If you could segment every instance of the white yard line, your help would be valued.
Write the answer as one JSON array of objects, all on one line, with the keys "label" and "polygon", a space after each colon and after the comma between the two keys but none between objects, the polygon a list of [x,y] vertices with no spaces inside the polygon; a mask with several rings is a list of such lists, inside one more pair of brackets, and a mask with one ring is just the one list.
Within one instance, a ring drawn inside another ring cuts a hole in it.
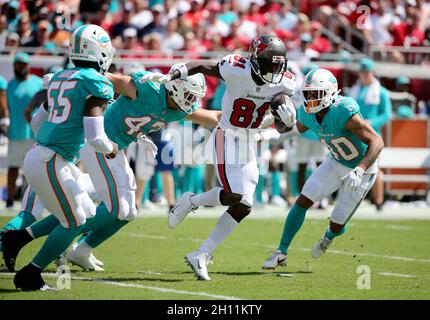
[{"label": "white yard line", "polygon": [[[134,283],[124,283],[102,279],[85,277],[76,277],[72,276],[71,278],[72,280],[81,281],[97,282],[98,283],[104,284],[121,287],[127,287],[138,288],[166,293],[170,293],[186,295],[198,296],[217,299],[226,300],[243,300],[237,297],[213,294],[205,292],[198,292],[182,290],[178,290],[169,288],[150,286]],[[52,278],[56,278],[59,276],[55,273],[43,273],[43,276]],[[15,273],[0,273],[0,277],[5,276],[11,277],[15,275]]]},{"label": "white yard line", "polygon": [[[358,252],[351,252],[336,250],[328,250],[327,252],[329,253],[343,255],[349,255],[349,256],[353,255],[378,258],[393,260],[406,261],[413,262],[430,263],[430,259],[423,259],[408,257],[396,256],[376,254],[372,253]],[[253,243],[232,242],[234,245],[243,246],[249,246],[262,247],[270,249],[275,249],[275,246]],[[205,240],[203,239],[199,239],[195,238],[191,239],[187,239],[182,237],[171,238],[177,241],[202,242]],[[126,234],[132,237],[137,237],[141,238],[154,239],[154,236],[150,235],[147,236],[143,234],[128,233]],[[310,252],[311,250],[310,248],[292,247],[290,249],[299,251]],[[169,240],[168,236],[164,239],[161,240]],[[156,239],[159,240],[159,238]]]},{"label": "white yard line", "polygon": [[388,276],[396,277],[407,278],[416,278],[416,276],[415,275],[407,274],[400,274],[388,272],[378,272],[379,275]]}]

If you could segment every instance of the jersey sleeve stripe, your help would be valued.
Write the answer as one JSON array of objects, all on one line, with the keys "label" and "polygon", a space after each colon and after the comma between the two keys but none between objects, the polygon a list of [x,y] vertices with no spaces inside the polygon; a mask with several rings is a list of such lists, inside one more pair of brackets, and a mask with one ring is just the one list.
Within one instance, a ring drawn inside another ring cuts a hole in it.
[{"label": "jersey sleeve stripe", "polygon": [[70,204],[59,182],[56,171],[56,162],[57,154],[54,154],[51,160],[47,162],[46,167],[47,172],[50,183],[59,204],[63,212],[67,222],[69,228],[78,226],[77,222],[74,215]]},{"label": "jersey sleeve stripe", "polygon": [[229,184],[228,181],[225,168],[225,151],[224,153],[225,139],[224,131],[220,128],[217,129],[216,138],[217,162],[217,166],[220,179],[223,187],[227,192],[231,192],[231,189]]}]

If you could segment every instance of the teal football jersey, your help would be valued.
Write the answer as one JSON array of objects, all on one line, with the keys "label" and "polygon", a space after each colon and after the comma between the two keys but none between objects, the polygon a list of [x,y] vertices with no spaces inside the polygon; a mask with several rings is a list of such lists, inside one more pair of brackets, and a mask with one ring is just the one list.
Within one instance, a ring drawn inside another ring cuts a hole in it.
[{"label": "teal football jersey", "polygon": [[168,123],[180,120],[187,116],[187,113],[169,108],[167,104],[166,90],[164,85],[153,82],[140,83],[139,80],[147,71],[141,71],[133,74],[132,78],[137,90],[137,98],[133,100],[128,97],[121,96],[108,107],[105,113],[104,122],[105,130],[108,137],[113,141],[118,144],[119,149],[123,149],[143,135],[160,129]]},{"label": "teal football jersey", "polygon": [[91,96],[107,100],[113,99],[113,87],[110,81],[95,70],[91,68],[74,68],[58,71],[51,80],[47,91],[48,101],[48,120],[43,123],[39,131],[37,138],[38,143],[54,150],[64,158],[69,161],[74,162],[78,157],[78,153],[84,142],[84,135],[83,120],[85,109],[86,100]]},{"label": "teal football jersey", "polygon": [[330,152],[331,157],[343,165],[352,168],[356,167],[362,160],[367,150],[368,146],[360,140],[349,130],[345,128],[346,124],[351,117],[358,113],[362,117],[359,106],[354,99],[347,97],[339,96],[333,105],[331,105],[321,124],[317,122],[316,114],[307,114],[301,105],[298,111],[298,121],[305,126],[317,134],[321,142],[326,144]]}]

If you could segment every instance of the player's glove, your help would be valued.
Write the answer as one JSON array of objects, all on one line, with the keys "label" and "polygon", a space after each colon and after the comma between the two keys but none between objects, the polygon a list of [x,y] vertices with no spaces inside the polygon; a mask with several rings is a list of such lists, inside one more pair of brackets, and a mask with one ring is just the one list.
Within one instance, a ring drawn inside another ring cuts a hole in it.
[{"label": "player's glove", "polygon": [[148,156],[152,157],[154,160],[156,156],[158,151],[158,149],[156,145],[155,145],[151,139],[144,135],[141,135],[137,141],[137,143],[138,143],[143,146],[144,151],[147,158],[149,158]]},{"label": "player's glove", "polygon": [[164,74],[156,72],[153,73],[151,72],[142,76],[139,81],[142,83],[147,82],[156,82],[164,84],[170,82],[171,80],[171,75],[169,74]]},{"label": "player's glove", "polygon": [[360,167],[356,167],[352,170],[349,173],[340,179],[343,181],[343,189],[346,191],[352,192],[356,190],[356,189],[361,183],[363,178],[364,172],[364,170]]},{"label": "player's glove", "polygon": [[293,104],[281,104],[276,110],[276,111],[279,116],[281,120],[287,127],[291,128],[296,122],[296,110]]}]

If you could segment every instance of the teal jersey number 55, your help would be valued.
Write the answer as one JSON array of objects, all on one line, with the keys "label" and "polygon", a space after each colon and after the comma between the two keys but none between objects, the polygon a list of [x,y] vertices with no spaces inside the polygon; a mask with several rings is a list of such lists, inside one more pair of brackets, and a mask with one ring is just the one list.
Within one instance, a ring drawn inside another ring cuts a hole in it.
[{"label": "teal jersey number 55", "polygon": [[41,145],[45,146],[55,151],[68,161],[72,162],[76,160],[80,149],[84,142],[84,138],[83,119],[85,111],[86,100],[92,96],[98,98],[109,100],[113,98],[113,87],[111,82],[94,69],[90,68],[74,68],[57,72],[51,80],[47,91],[48,105],[48,119],[42,124],[37,137],[37,142]]},{"label": "teal jersey number 55", "polygon": [[299,122],[317,134],[321,142],[327,146],[330,151],[331,157],[343,165],[352,168],[356,167],[362,160],[367,150],[368,146],[364,143],[349,130],[345,127],[350,118],[357,114],[361,116],[359,107],[355,100],[348,97],[344,97],[339,95],[337,99],[329,108],[321,124],[317,122],[316,113],[307,114],[302,105],[298,111],[298,118]]}]

